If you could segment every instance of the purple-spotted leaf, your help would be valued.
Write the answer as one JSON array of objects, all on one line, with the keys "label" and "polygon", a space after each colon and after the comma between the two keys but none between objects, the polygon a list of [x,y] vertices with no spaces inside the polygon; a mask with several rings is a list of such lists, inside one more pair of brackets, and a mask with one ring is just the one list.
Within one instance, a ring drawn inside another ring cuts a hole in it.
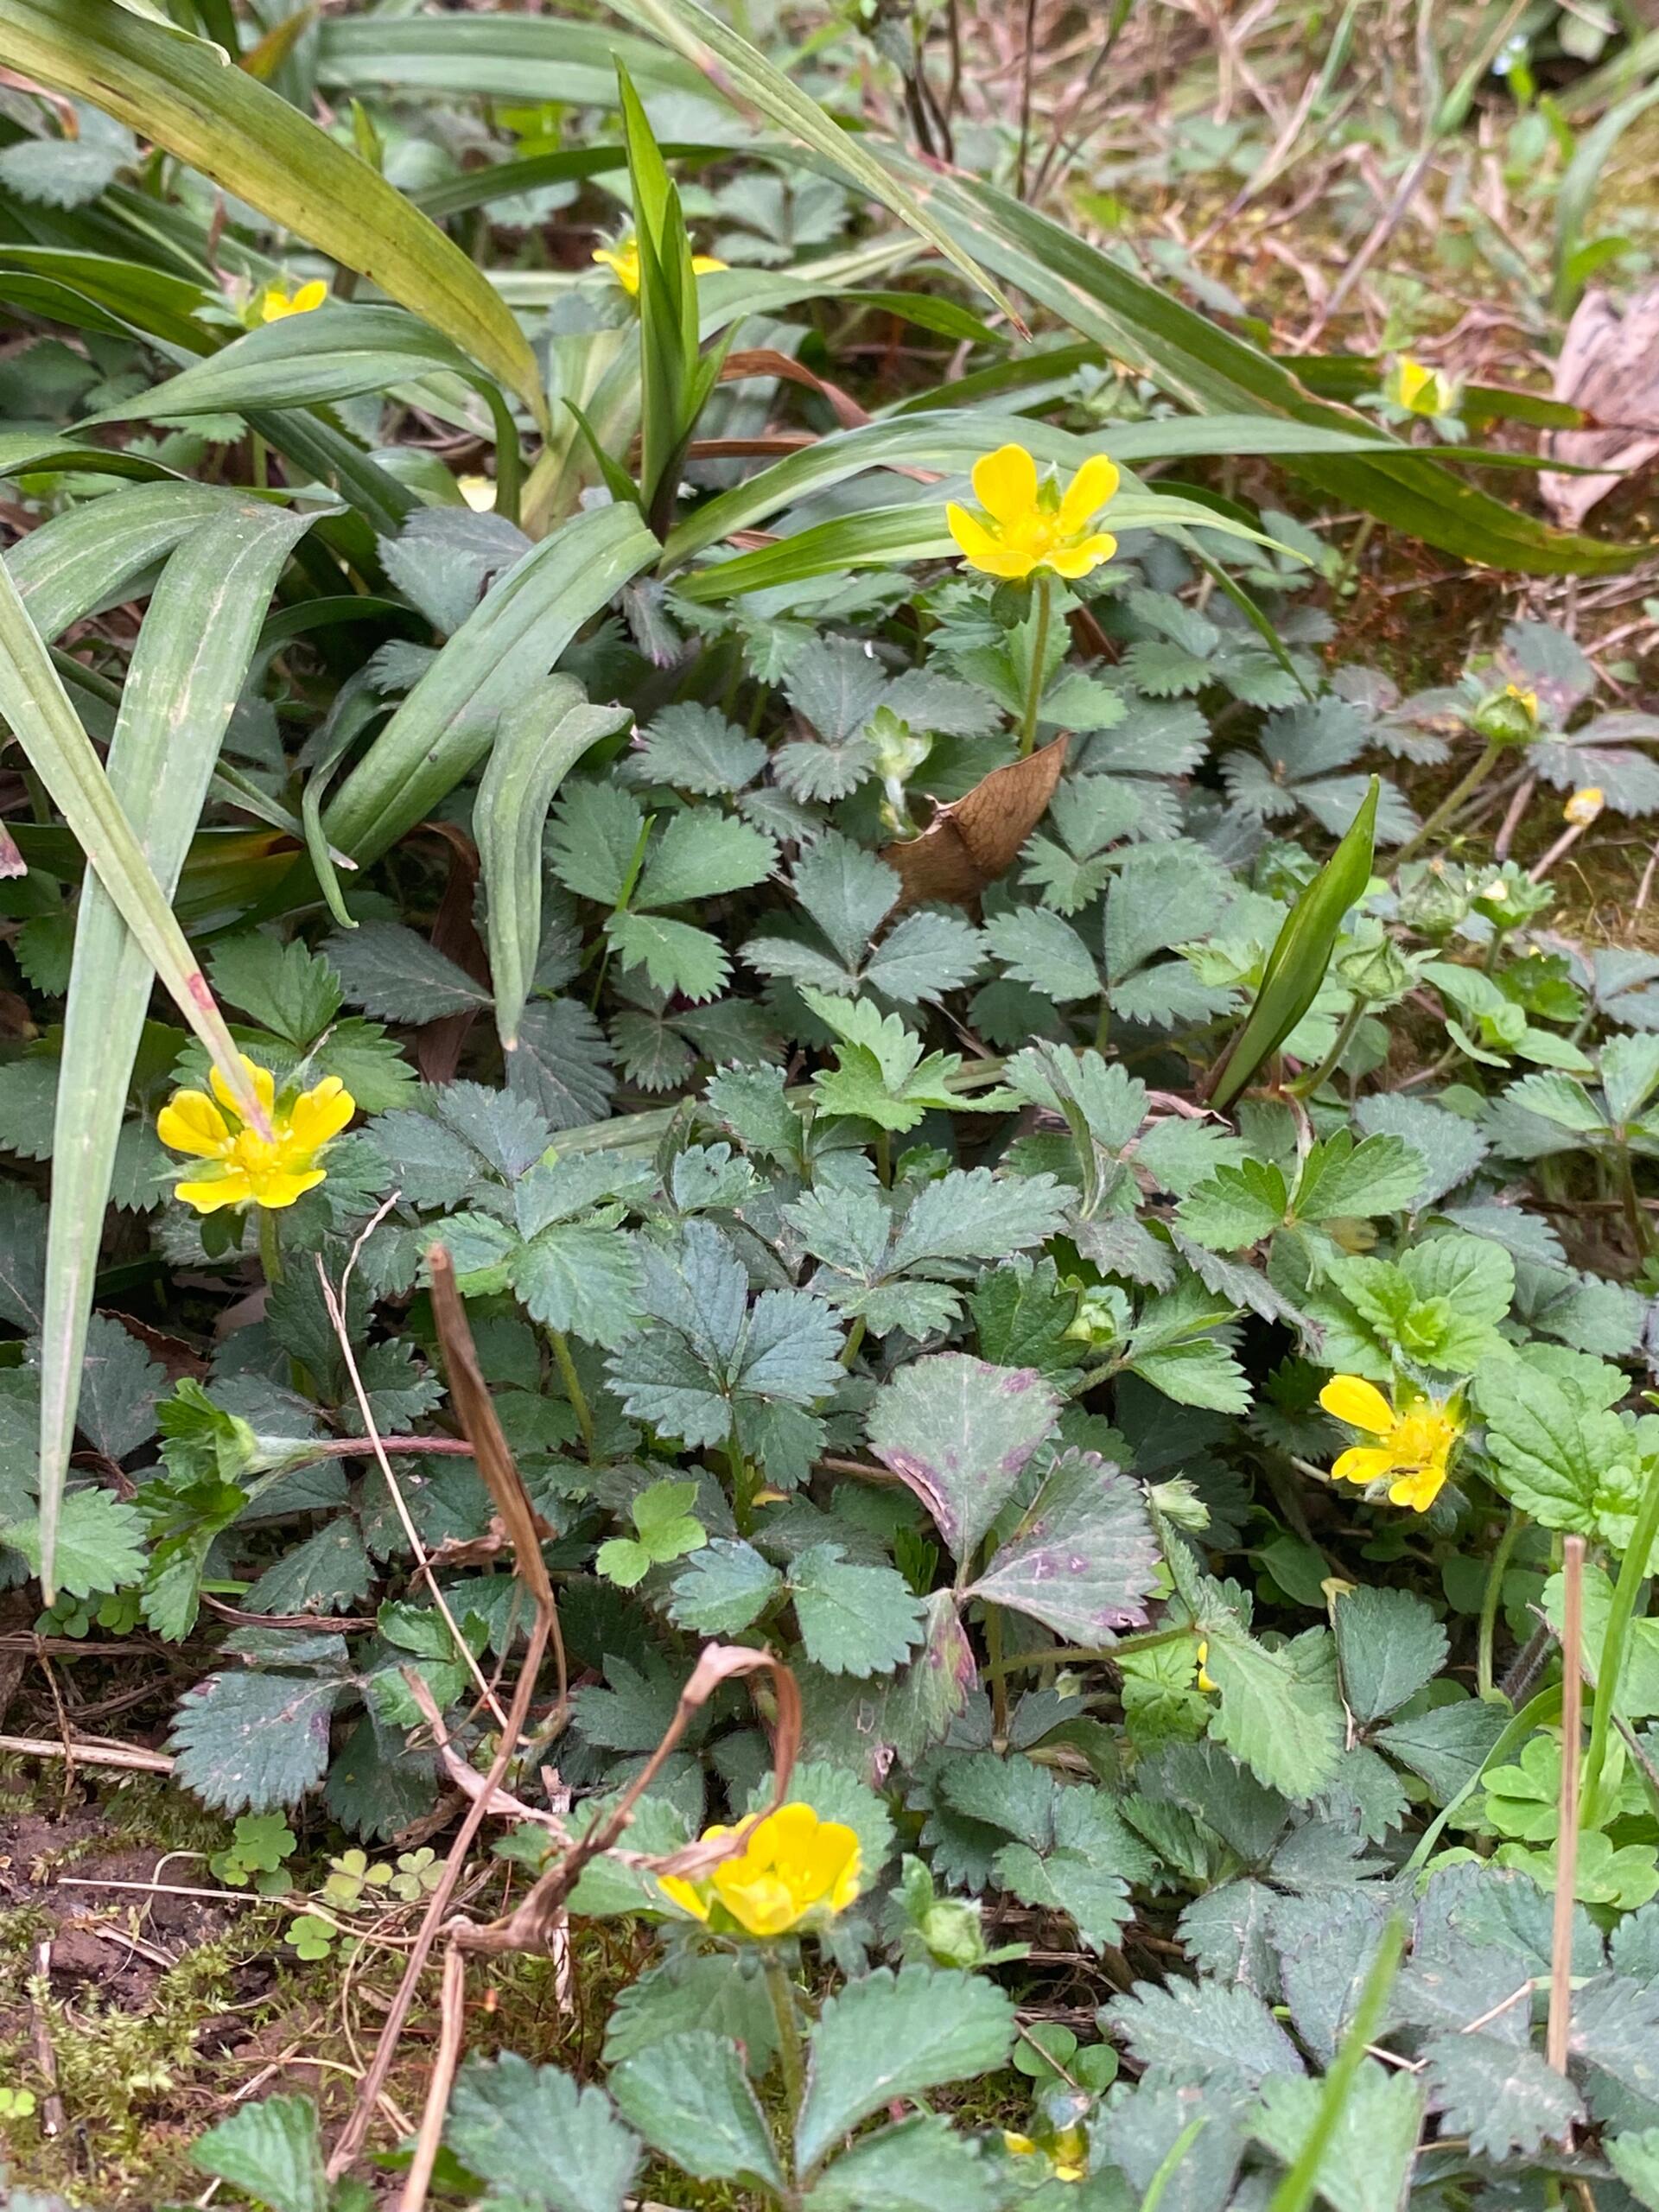
[{"label": "purple-spotted leaf", "polygon": [[1159,1557],[1156,1538],[1139,1485],[1114,1465],[1092,1453],[1072,1449],[1063,1455],[1043,1483],[1026,1517],[969,1594],[1029,1615],[1071,1641],[1086,1646],[1110,1640],[1113,1630],[1147,1621],[1144,1600],[1155,1582]]},{"label": "purple-spotted leaf", "polygon": [[874,1452],[924,1502],[957,1561],[969,1559],[1011,1494],[1028,1459],[1053,1428],[1060,1402],[1035,1370],[1000,1368],[962,1353],[944,1353],[917,1359],[880,1390],[872,1408],[868,1434]]}]

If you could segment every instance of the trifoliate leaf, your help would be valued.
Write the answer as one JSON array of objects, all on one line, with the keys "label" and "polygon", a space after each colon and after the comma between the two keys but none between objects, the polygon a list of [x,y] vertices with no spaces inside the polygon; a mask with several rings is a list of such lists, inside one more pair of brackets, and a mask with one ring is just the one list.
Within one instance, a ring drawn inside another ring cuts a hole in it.
[{"label": "trifoliate leaf", "polygon": [[872,1450],[925,1503],[957,1560],[968,1560],[1012,1493],[1027,1459],[1052,1428],[1059,1408],[1057,1395],[1034,1370],[1001,1369],[957,1352],[916,1359],[881,1389],[872,1408],[868,1429]]},{"label": "trifoliate leaf", "polygon": [[610,1371],[626,1411],[696,1448],[728,1442],[734,1433],[745,1449],[755,1450],[776,1478],[792,1484],[804,1480],[819,1429],[816,1422],[768,1420],[769,1414],[810,1407],[832,1393],[842,1380],[839,1328],[824,1302],[800,1291],[768,1291],[748,1307],[747,1274],[723,1232],[694,1217],[668,1246],[641,1245],[644,1281],[639,1306],[646,1325],[610,1362]]},{"label": "trifoliate leaf", "polygon": [[998,2069],[1006,2063],[1014,2032],[1013,2005],[991,1981],[967,1972],[907,1966],[896,1974],[882,1967],[826,1999],[810,2037],[808,2081],[796,2131],[797,2164],[804,2171],[819,2164],[838,2141],[864,2119],[895,2099],[910,2099],[928,2089]]}]

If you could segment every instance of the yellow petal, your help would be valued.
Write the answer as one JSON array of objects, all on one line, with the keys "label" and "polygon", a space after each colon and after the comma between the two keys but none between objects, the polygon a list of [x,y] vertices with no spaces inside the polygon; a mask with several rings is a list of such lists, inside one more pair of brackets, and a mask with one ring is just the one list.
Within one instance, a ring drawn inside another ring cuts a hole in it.
[{"label": "yellow petal", "polygon": [[290,303],[290,311],[294,313],[307,313],[320,308],[328,297],[328,285],[325,280],[315,279],[302,286],[295,294]]},{"label": "yellow petal", "polygon": [[1096,533],[1072,545],[1058,547],[1047,556],[1047,563],[1058,575],[1067,579],[1077,579],[1087,575],[1111,557],[1116,550],[1117,540],[1109,533]]},{"label": "yellow petal", "polygon": [[1326,1383],[1319,1394],[1319,1403],[1325,1410],[1348,1424],[1378,1435],[1388,1435],[1395,1426],[1395,1412],[1386,1397],[1374,1384],[1357,1376],[1339,1375]]},{"label": "yellow petal", "polygon": [[229,1206],[245,1205],[252,1197],[251,1186],[245,1173],[233,1169],[221,1176],[181,1182],[175,1185],[175,1196],[206,1215]]},{"label": "yellow petal", "polygon": [[159,1139],[168,1148],[193,1156],[213,1157],[232,1135],[226,1122],[211,1098],[197,1090],[180,1090],[157,1116],[156,1129]]},{"label": "yellow petal", "polygon": [[715,1868],[712,1880],[719,1899],[739,1924],[753,1936],[764,1937],[782,1934],[793,1925],[798,1916],[796,1903],[786,1884],[776,1874],[757,1874],[746,1881],[737,1876],[734,1861]]},{"label": "yellow petal", "polygon": [[702,1922],[707,1922],[709,1916],[710,1906],[709,1898],[696,1885],[682,1877],[664,1874],[657,1877],[658,1886],[675,1905]]},{"label": "yellow petal", "polygon": [[249,1179],[253,1196],[259,1205],[268,1211],[282,1210],[295,1204],[298,1198],[326,1180],[326,1170],[319,1167],[303,1171],[287,1172],[275,1171]]},{"label": "yellow petal", "polygon": [[1390,1485],[1389,1497],[1391,1503],[1421,1513],[1428,1511],[1446,1479],[1446,1466],[1443,1458],[1438,1458],[1424,1466],[1402,1476]]},{"label": "yellow petal", "polygon": [[266,324],[274,323],[293,313],[292,302],[278,288],[273,287],[266,290],[263,297],[260,308],[261,319]]},{"label": "yellow petal", "polygon": [[1368,1484],[1391,1474],[1397,1466],[1394,1456],[1385,1446],[1353,1447],[1339,1454],[1332,1469],[1333,1479],[1359,1484]]},{"label": "yellow petal", "polygon": [[1038,2147],[1032,2139],[1023,2134],[1006,2129],[1001,2132],[1004,2148],[1013,2155],[1019,2156],[1034,2155]]},{"label": "yellow petal", "polygon": [[[239,1056],[243,1070],[251,1083],[268,1120],[273,1112],[275,1095],[274,1077],[270,1071],[258,1066],[245,1053]],[[215,1065],[210,1071],[210,1081],[213,1090],[219,1103],[239,1121],[236,1100],[219,1068]]]},{"label": "yellow petal", "polygon": [[302,1150],[315,1152],[346,1128],[356,1109],[356,1102],[339,1077],[329,1076],[295,1100],[289,1119],[293,1140]]},{"label": "yellow petal", "polygon": [[946,519],[953,539],[964,557],[973,565],[979,566],[986,557],[997,554],[1001,550],[1000,542],[979,518],[961,504],[951,502],[946,505]]},{"label": "yellow petal", "polygon": [[1028,517],[1037,503],[1038,479],[1036,464],[1029,451],[1011,442],[980,460],[973,468],[971,480],[976,494],[992,518],[1006,526]]},{"label": "yellow petal", "polygon": [[1092,455],[1079,467],[1061,500],[1058,518],[1058,527],[1065,535],[1074,535],[1084,531],[1116,492],[1121,474],[1114,462],[1105,455]]},{"label": "yellow petal", "polygon": [[713,256],[699,255],[693,257],[692,266],[694,275],[698,276],[726,270],[729,265],[721,259]]}]

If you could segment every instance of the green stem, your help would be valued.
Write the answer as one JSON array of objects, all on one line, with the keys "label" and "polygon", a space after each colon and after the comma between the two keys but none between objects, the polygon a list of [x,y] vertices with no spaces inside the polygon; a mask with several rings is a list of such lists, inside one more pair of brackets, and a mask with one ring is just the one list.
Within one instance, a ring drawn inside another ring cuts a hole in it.
[{"label": "green stem", "polygon": [[856,1316],[854,1320],[840,1356],[840,1362],[845,1369],[850,1370],[861,1348],[866,1333],[866,1321],[864,1316]]},{"label": "green stem", "polygon": [[[1604,1770],[1614,1716],[1614,1707],[1637,1598],[1659,1531],[1659,1465],[1657,1461],[1650,1470],[1615,1589],[1602,1648],[1595,1669],[1596,1684],[1590,1740],[1586,1760],[1580,1802],[1580,1828],[1592,1829],[1599,1825],[1607,1810],[1601,1802]],[[1578,1655],[1568,1655],[1569,1664]]]},{"label": "green stem", "polygon": [[258,1250],[262,1268],[268,1286],[274,1287],[282,1281],[284,1273],[281,1250],[279,1224],[276,1212],[261,1205],[257,1210]]},{"label": "green stem", "polygon": [[1414,856],[1438,833],[1484,781],[1507,747],[1497,741],[1488,741],[1477,761],[1444,800],[1433,810],[1417,831],[1396,854],[1393,863],[1395,873]]},{"label": "green stem", "polygon": [[1008,1727],[1007,1667],[1004,1662],[1002,1625],[1000,1609],[993,1603],[985,1604],[984,1624],[987,1662],[984,1674],[991,1689],[993,1744],[1000,1751],[1007,1745]]},{"label": "green stem", "polygon": [[1503,1578],[1516,1542],[1529,1523],[1527,1516],[1516,1508],[1511,1513],[1491,1561],[1484,1587],[1479,1620],[1478,1660],[1478,1694],[1482,1700],[1495,1700],[1494,1650],[1497,1618],[1501,1600]]},{"label": "green stem", "polygon": [[1123,1637],[1112,1645],[1091,1648],[1062,1645],[1021,1652],[1008,1658],[989,1662],[981,1673],[988,1682],[1001,1675],[1050,1665],[1116,1662],[1122,1657],[1182,1640],[1195,1640],[1203,1631],[1192,1625],[1181,1625]]},{"label": "green stem", "polygon": [[775,1956],[769,1958],[765,1973],[778,2031],[786,2103],[791,2135],[801,2101],[804,2077],[801,2036],[794,1989],[782,1961]]},{"label": "green stem", "polygon": [[1287,1087],[1290,1096],[1300,1097],[1313,1097],[1335,1072],[1364,1014],[1367,1001],[1357,997],[1341,1020],[1334,1040],[1328,1052],[1313,1071]]},{"label": "green stem", "polygon": [[1034,579],[1037,598],[1037,621],[1028,691],[1020,731],[1020,752],[1022,756],[1029,755],[1034,747],[1042,696],[1046,687],[1046,668],[1052,608],[1052,579],[1046,569],[1039,569]]},{"label": "green stem", "polygon": [[727,1441],[727,1457],[733,1485],[734,1515],[739,1535],[747,1539],[753,1529],[754,1515],[754,1498],[759,1484],[740,1443],[734,1422]]},{"label": "green stem", "polygon": [[1624,1205],[1638,1255],[1646,1260],[1655,1256],[1656,1244],[1654,1230],[1641,1200],[1635,1180],[1633,1159],[1627,1141],[1618,1141],[1616,1149],[1617,1169]]},{"label": "green stem", "polygon": [[594,1452],[594,1429],[591,1409],[582,1385],[567,1338],[563,1332],[550,1328],[548,1333],[556,1363],[568,1399],[575,1414],[582,1439],[585,1454],[591,1461]]}]

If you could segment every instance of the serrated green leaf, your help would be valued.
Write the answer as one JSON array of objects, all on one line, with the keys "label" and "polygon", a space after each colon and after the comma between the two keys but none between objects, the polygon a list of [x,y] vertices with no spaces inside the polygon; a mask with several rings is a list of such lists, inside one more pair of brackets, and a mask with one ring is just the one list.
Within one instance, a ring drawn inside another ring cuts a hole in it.
[{"label": "serrated green leaf", "polygon": [[838,1544],[813,1544],[795,1560],[790,1573],[790,1589],[807,1658],[828,1673],[862,1677],[887,1673],[903,1664],[923,1635],[922,1606],[901,1575],[890,1567],[862,1565],[848,1560]]},{"label": "serrated green leaf", "polygon": [[621,2212],[640,2161],[641,2146],[619,2120],[601,2089],[579,2086],[556,2067],[533,2065],[509,2052],[491,2062],[473,2060],[456,2075],[444,2129],[447,2143],[467,2171],[487,2184],[488,2204],[531,2212]]},{"label": "serrated green leaf", "polygon": [[862,2120],[890,2101],[996,2069],[1005,2064],[1014,2034],[1013,2010],[1009,1999],[990,1982],[968,1973],[910,1966],[899,1972],[881,1968],[826,1999],[810,2036],[807,2088],[797,2122],[795,2145],[798,2164],[805,2172],[820,2164],[836,2143]]},{"label": "serrated green leaf", "polygon": [[611,2092],[624,2116],[652,2145],[701,2180],[744,2180],[780,2190],[783,2179],[762,2113],[748,2084],[741,2054],[734,2043],[705,2031],[695,2030],[664,2037],[622,2062],[611,2072]]},{"label": "serrated green leaf", "polygon": [[1141,1489],[1116,1467],[1090,1452],[1070,1451],[1055,1462],[1016,1530],[996,1551],[970,1593],[1039,1619],[1062,1637],[1085,1647],[1109,1643],[1119,1629],[1147,1620],[1145,1600],[1158,1579],[1159,1548]]},{"label": "serrated green leaf", "polygon": [[1274,1651],[1245,1636],[1230,1614],[1205,1622],[1208,1644],[1205,1668],[1217,1686],[1218,1703],[1210,1732],[1265,1783],[1294,1802],[1307,1802],[1332,1779],[1343,1745],[1344,1720],[1325,1638],[1315,1630]]},{"label": "serrated green leaf", "polygon": [[273,2212],[329,2212],[332,2194],[325,2168],[318,2112],[312,2098],[280,2094],[245,2105],[201,2135],[190,2149],[191,2159],[197,2168]]},{"label": "serrated green leaf", "polygon": [[1408,1591],[1360,1586],[1342,1592],[1332,1615],[1344,1703],[1363,1726],[1380,1719],[1416,1694],[1444,1666],[1450,1645],[1445,1630],[1424,1600]]}]

